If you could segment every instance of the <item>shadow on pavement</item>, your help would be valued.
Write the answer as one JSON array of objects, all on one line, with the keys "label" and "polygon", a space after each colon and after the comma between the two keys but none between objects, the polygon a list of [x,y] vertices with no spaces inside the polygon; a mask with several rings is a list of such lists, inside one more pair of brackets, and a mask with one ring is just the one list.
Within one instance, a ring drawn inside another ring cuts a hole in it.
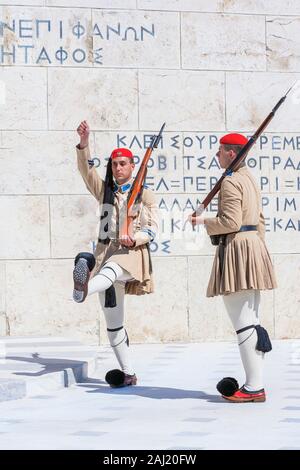
[{"label": "shadow on pavement", "polygon": [[[82,383],[77,386],[91,389],[95,390],[88,390],[87,393],[98,393],[116,395],[128,395],[139,396],[154,399],[202,399],[209,402],[218,403],[225,403],[221,396],[208,394],[202,391],[198,390],[187,390],[174,388],[162,387],[156,387],[136,386],[113,389],[108,386],[104,387],[96,387],[92,385],[85,385],[85,383]],[[89,380],[91,383],[92,379]]]}]

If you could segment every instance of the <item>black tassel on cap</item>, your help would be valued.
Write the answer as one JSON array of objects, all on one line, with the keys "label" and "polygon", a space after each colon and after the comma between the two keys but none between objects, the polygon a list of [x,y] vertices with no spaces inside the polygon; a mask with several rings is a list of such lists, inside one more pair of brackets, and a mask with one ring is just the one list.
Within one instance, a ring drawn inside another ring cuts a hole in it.
[{"label": "black tassel on cap", "polygon": [[108,204],[111,208],[114,204],[115,196],[113,190],[114,185],[112,169],[112,160],[110,157],[107,164],[106,175],[104,185],[105,185],[104,192],[103,205],[100,220],[101,224],[100,225],[99,243],[108,244],[110,240],[108,236],[104,236],[105,233],[107,235],[111,222],[112,209],[109,214],[107,210],[105,210]]},{"label": "black tassel on cap", "polygon": [[[109,214],[106,209],[108,204],[111,208],[114,204],[115,197],[113,189],[114,185],[112,169],[112,160],[110,157],[107,164],[105,182],[103,205],[100,220],[100,227],[99,242],[107,246],[110,240],[108,236],[109,228],[111,221],[112,209]],[[105,308],[112,308],[116,307],[116,295],[114,286],[113,285],[105,291]],[[105,237],[104,234],[108,234]]]}]

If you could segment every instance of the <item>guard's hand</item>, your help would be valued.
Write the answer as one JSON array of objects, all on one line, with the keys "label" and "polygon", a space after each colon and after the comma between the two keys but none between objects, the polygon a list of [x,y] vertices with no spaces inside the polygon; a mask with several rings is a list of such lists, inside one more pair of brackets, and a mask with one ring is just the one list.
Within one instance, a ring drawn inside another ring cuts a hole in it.
[{"label": "guard's hand", "polygon": [[133,240],[130,236],[126,235],[120,237],[119,241],[121,245],[127,247],[131,247],[135,246],[135,240]]},{"label": "guard's hand", "polygon": [[132,221],[138,216],[140,208],[140,205],[138,204],[134,204],[129,208],[127,210],[127,218],[128,216],[131,220]]},{"label": "guard's hand", "polygon": [[200,214],[202,215],[193,216],[192,214],[188,216],[188,220],[193,226],[198,225],[204,225],[204,213]]},{"label": "guard's hand", "polygon": [[87,121],[82,121],[78,127],[77,130],[77,132],[80,137],[80,148],[83,148],[87,146],[89,142],[89,139],[90,129],[88,124]]}]

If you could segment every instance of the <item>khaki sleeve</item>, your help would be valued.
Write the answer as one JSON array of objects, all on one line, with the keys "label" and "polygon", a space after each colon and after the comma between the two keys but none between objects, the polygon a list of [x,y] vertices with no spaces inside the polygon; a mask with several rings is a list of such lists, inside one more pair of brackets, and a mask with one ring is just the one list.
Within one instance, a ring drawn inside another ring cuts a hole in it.
[{"label": "khaki sleeve", "polygon": [[77,145],[76,149],[77,155],[77,162],[79,171],[83,179],[88,190],[97,200],[101,202],[103,198],[104,190],[104,183],[98,174],[94,167],[89,165],[88,161],[90,158],[90,151],[88,146],[81,150]]},{"label": "khaki sleeve", "polygon": [[134,234],[135,246],[139,246],[153,241],[155,237],[158,232],[159,226],[159,212],[154,193],[150,189],[145,189],[143,193],[140,220],[141,225],[139,230]]},{"label": "khaki sleeve", "polygon": [[214,235],[230,233],[239,231],[242,224],[242,191],[228,178],[224,179],[220,191],[220,201],[218,209],[218,217],[210,218],[205,218],[205,225],[208,235]]}]

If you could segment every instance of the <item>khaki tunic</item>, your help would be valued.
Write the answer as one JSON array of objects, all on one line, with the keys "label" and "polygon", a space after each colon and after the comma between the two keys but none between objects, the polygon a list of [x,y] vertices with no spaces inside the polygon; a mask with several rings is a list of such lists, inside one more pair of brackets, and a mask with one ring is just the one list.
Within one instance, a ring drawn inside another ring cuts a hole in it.
[{"label": "khaki tunic", "polygon": [[[207,290],[207,297],[229,294],[247,289],[254,289],[265,290],[277,287],[273,266],[264,240],[265,236],[265,225],[261,207],[261,198],[260,191],[253,177],[244,163],[230,176],[226,176],[222,182],[218,202],[218,217],[204,219],[208,235],[228,234],[226,238],[222,266],[219,257],[219,245],[217,248]],[[257,225],[257,231],[252,231],[236,233],[242,225]]]},{"label": "khaki tunic", "polygon": [[[115,202],[113,210],[109,232],[109,236],[112,240],[107,245],[98,242],[96,248],[94,255],[96,259],[96,264],[91,276],[93,276],[98,273],[102,266],[109,260],[117,263],[132,276],[133,280],[126,282],[125,290],[126,294],[141,295],[147,293],[152,293],[154,289],[150,253],[148,244],[158,231],[158,208],[155,199],[154,193],[149,189],[144,188],[141,202],[137,209],[133,223],[133,237],[136,243],[134,248],[123,247],[118,241],[119,223],[119,214],[124,204],[126,204],[128,192],[123,193],[118,190],[115,194]],[[98,201],[101,206],[103,202],[104,192],[104,182],[100,177],[94,167],[90,167],[88,163],[90,156],[89,148],[80,149],[76,146],[78,167],[88,190]]]}]

